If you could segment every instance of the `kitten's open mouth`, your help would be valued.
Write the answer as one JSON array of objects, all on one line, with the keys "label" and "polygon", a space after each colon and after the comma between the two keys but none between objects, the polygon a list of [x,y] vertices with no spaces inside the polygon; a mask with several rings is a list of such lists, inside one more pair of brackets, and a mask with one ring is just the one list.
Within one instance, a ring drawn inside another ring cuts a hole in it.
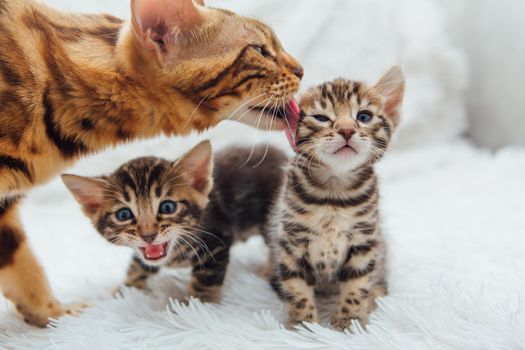
[{"label": "kitten's open mouth", "polygon": [[145,259],[152,261],[159,260],[167,256],[167,252],[169,244],[169,242],[166,242],[166,243],[158,245],[148,245],[139,249],[142,251],[142,252]]},{"label": "kitten's open mouth", "polygon": [[253,112],[259,113],[260,116],[264,116],[275,119],[272,129],[280,130],[284,129],[291,145],[295,148],[295,136],[300,115],[300,109],[296,99],[291,99],[289,102],[281,106],[257,107],[258,106],[250,107]]}]

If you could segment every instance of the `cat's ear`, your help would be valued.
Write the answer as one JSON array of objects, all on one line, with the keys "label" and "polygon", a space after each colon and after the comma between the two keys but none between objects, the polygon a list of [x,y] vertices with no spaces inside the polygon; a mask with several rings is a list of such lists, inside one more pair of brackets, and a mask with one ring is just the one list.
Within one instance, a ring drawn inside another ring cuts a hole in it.
[{"label": "cat's ear", "polygon": [[397,127],[401,118],[401,112],[404,98],[406,83],[404,74],[401,66],[394,66],[381,78],[374,88],[384,99],[384,109],[386,116],[392,120]]},{"label": "cat's ear", "polygon": [[66,186],[73,195],[76,200],[82,207],[86,214],[91,215],[97,214],[102,205],[104,197],[103,195],[105,186],[105,180],[98,178],[91,178],[72,175],[62,175],[62,180]]},{"label": "cat's ear", "polygon": [[191,150],[181,159],[175,163],[175,166],[180,168],[187,176],[191,186],[199,192],[207,195],[211,189],[213,182],[212,178],[213,166],[213,157],[211,143],[208,141],[204,141]]},{"label": "cat's ear", "polygon": [[189,35],[202,23],[204,19],[200,9],[204,4],[204,0],[131,0],[132,23],[133,29],[138,39],[145,48],[149,50],[155,50],[161,60],[165,61],[177,40],[181,40],[185,36]]}]

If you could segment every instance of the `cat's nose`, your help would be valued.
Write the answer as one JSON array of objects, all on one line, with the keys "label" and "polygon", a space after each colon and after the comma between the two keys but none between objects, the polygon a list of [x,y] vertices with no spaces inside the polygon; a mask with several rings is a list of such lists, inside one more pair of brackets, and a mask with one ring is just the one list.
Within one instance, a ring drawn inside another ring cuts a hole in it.
[{"label": "cat's nose", "polygon": [[141,239],[147,243],[150,244],[155,240],[158,234],[156,233],[152,234],[142,235],[140,235]]},{"label": "cat's nose", "polygon": [[345,140],[348,141],[350,140],[355,133],[355,131],[354,129],[342,128],[343,129],[339,129],[338,134],[339,134],[344,137]]},{"label": "cat's nose", "polygon": [[302,79],[304,76],[304,70],[302,66],[296,66],[293,70],[294,75],[295,75],[300,79]]}]

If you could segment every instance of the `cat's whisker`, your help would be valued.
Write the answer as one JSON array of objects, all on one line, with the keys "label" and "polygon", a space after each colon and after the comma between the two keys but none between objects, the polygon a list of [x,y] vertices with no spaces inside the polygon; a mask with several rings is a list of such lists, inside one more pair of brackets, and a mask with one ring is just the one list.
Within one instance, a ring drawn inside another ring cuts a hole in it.
[{"label": "cat's whisker", "polygon": [[183,130],[184,129],[186,128],[188,124],[193,118],[204,101],[210,97],[213,93],[210,93],[202,99],[195,108],[191,114],[186,120],[183,126]]},{"label": "cat's whisker", "polygon": [[[235,114],[250,103],[268,94],[264,93],[263,93],[247,101],[242,104],[233,112],[225,119],[230,120],[235,116]],[[240,119],[236,120],[238,121],[242,120]],[[249,112],[252,108],[247,111]]]},{"label": "cat's whisker", "polygon": [[[270,109],[271,118],[270,121],[270,130],[271,130],[276,119],[276,115],[278,111],[278,105],[274,106]],[[256,168],[262,165],[266,158],[268,154],[269,150],[269,143],[267,142],[266,144],[265,151],[259,162],[251,168]]]},{"label": "cat's whisker", "polygon": [[[259,103],[258,104],[251,107],[245,112],[242,114],[240,118],[236,119],[236,121],[241,122],[246,116],[247,115],[255,109],[259,107],[265,103],[265,101],[263,101]],[[263,96],[266,95],[265,93]]]},{"label": "cat's whisker", "polygon": [[[267,106],[270,104],[274,97],[274,95],[272,95],[267,101],[256,120],[256,128],[259,128],[260,125],[260,121],[262,117],[266,111]],[[251,151],[247,159],[246,160],[239,168],[240,169],[248,165],[255,151],[255,144],[253,144],[252,147]]]}]

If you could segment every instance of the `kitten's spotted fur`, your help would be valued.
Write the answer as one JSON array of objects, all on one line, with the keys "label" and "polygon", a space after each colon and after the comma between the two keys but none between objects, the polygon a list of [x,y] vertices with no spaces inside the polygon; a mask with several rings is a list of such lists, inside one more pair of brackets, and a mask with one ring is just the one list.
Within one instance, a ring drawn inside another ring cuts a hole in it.
[{"label": "kitten's spotted fur", "polygon": [[285,118],[284,104],[297,91],[303,72],[298,62],[285,52],[272,30],[257,20],[239,16],[227,11],[205,7],[202,0],[131,0],[132,21],[128,22],[109,15],[88,15],[64,13],[32,0],[0,0],[0,288],[3,294],[12,301],[28,323],[45,327],[49,317],[58,318],[63,314],[75,312],[76,308],[60,304],[53,295],[43,271],[31,251],[18,215],[20,202],[28,190],[51,179],[79,158],[123,142],[160,135],[179,135],[207,129],[228,118],[264,128],[284,128],[285,121],[262,111],[250,112],[251,107],[264,107]]},{"label": "kitten's spotted fur", "polygon": [[317,294],[337,293],[340,298],[331,324],[339,330],[351,326],[352,320],[357,320],[364,326],[367,322],[368,315],[375,306],[374,299],[387,293],[386,265],[386,246],[380,227],[379,202],[379,185],[374,170],[374,163],[382,157],[399,122],[405,86],[404,78],[400,67],[392,68],[375,86],[368,86],[362,82],[339,80],[324,84],[307,92],[300,102],[301,116],[297,124],[296,143],[297,156],[288,170],[286,185],[273,211],[276,226],[271,239],[273,274],[273,285],[287,305],[289,327],[304,321],[317,323],[319,319],[315,298]]},{"label": "kitten's spotted fur", "polygon": [[[64,181],[102,236],[114,244],[130,246],[134,249],[135,255],[128,272],[126,285],[143,289],[147,288],[147,279],[162,267],[193,267],[189,294],[206,302],[218,302],[228,263],[230,247],[235,242],[265,229],[271,203],[283,181],[283,166],[287,160],[285,155],[275,149],[256,148],[253,153],[248,149],[230,149],[217,154],[212,178],[212,157],[210,144],[205,141],[176,162],[153,158],[140,158],[124,165],[109,177],[87,178],[70,175],[63,175]],[[129,211],[122,221],[122,210]]]}]

